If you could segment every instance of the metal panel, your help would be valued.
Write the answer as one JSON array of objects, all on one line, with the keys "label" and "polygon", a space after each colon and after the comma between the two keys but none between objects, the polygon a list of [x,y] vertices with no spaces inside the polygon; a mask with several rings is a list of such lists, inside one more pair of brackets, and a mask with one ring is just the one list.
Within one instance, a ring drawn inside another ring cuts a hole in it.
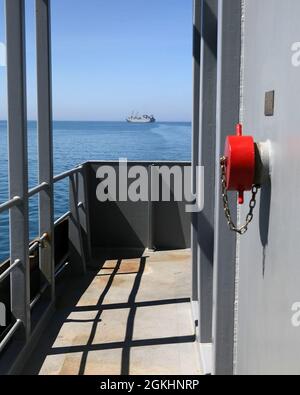
[{"label": "metal panel", "polygon": [[[300,292],[299,284],[300,272],[299,258],[300,254],[299,232],[300,228],[299,202],[300,186],[299,176],[300,170],[299,151],[300,125],[299,99],[300,93],[300,69],[299,56],[300,26],[299,22],[300,8],[300,0],[287,0],[283,2],[279,0],[246,0],[245,5],[243,120],[245,133],[252,134],[257,142],[269,140],[271,144],[272,164],[271,180],[261,189],[254,215],[254,220],[247,234],[240,238],[239,259],[239,270],[236,361],[236,374],[300,374],[299,312]],[[274,116],[264,116],[265,92],[275,91]],[[247,209],[246,204],[241,211],[241,219],[245,217]]]},{"label": "metal panel", "polygon": [[214,224],[214,189],[215,167],[215,138],[216,116],[216,92],[217,70],[217,0],[203,0],[202,4],[201,43],[201,72],[200,95],[200,125],[199,148],[199,164],[204,167],[204,183],[205,187],[204,194],[204,208],[202,212],[198,214],[198,265],[200,313],[199,330],[199,339],[201,343],[210,343],[212,340],[212,301],[213,279]]},{"label": "metal panel", "polygon": [[69,222],[69,239],[70,257],[70,261],[75,271],[80,272],[84,274],[86,271],[86,253],[88,252],[86,248],[84,248],[86,244],[84,241],[84,228],[86,224],[83,220],[82,214],[81,216],[79,211],[87,209],[84,207],[85,197],[84,178],[81,173],[77,172],[70,177],[70,206],[71,214]]},{"label": "metal panel", "polygon": [[[216,156],[216,184],[215,195],[216,199],[215,220],[215,236],[214,240],[215,248],[214,259],[213,332],[213,370],[215,374],[233,374],[234,308],[235,285],[236,235],[228,230],[221,201],[220,178],[220,158],[223,154],[225,139],[226,135],[231,134],[234,130],[234,126],[239,120],[240,88],[240,59],[241,37],[241,2],[237,0],[219,0],[218,23],[218,75],[217,98],[217,127]],[[236,219],[236,202],[235,197],[232,201],[232,216]]]},{"label": "metal panel", "polygon": [[[101,203],[97,200],[96,191],[97,187],[101,180],[96,178],[97,169],[101,166],[111,166],[116,169],[117,181],[117,195],[118,197],[119,171],[119,162],[94,162],[90,164],[90,169],[88,179],[88,190],[89,214],[93,249],[97,248],[108,249],[114,248],[139,249],[143,250],[149,246],[149,242],[159,249],[190,248],[190,215],[185,212],[185,202],[153,202],[151,205],[151,215],[149,215],[149,201],[143,201],[134,202],[128,201],[105,202]],[[174,162],[155,163],[141,162],[128,162],[128,171],[131,167],[136,165],[144,167],[148,173],[149,179],[151,174],[152,165],[172,167],[177,164],[181,169],[184,165],[190,167],[190,163]],[[135,181],[128,180],[128,184]],[[151,191],[148,192],[150,198]],[[149,231],[152,233],[150,238]],[[153,184],[152,180],[149,185]]]},{"label": "metal panel", "polygon": [[[154,166],[152,173],[152,178],[159,180],[160,186],[160,197],[158,202],[154,201],[152,204],[152,219],[153,245],[156,250],[170,250],[190,248],[191,246],[190,232],[191,228],[191,214],[186,212],[186,203],[184,198],[180,201],[176,201],[176,196],[174,198],[175,182],[171,182],[168,186],[163,178],[163,177],[157,174],[158,168]],[[170,189],[171,201],[163,201],[162,194],[162,190],[166,187]],[[168,166],[171,172],[175,169],[176,163]],[[178,166],[178,170],[183,171],[183,166]],[[155,189],[156,186],[156,181],[151,183]],[[189,181],[191,178],[191,168],[189,165],[190,175]]]},{"label": "metal panel", "polygon": [[7,73],[8,95],[8,120],[9,142],[9,189],[10,199],[19,196],[23,201],[16,207],[11,208],[10,213],[10,255],[11,263],[20,258],[21,264],[11,273],[11,302],[12,312],[15,318],[21,320],[24,328],[25,336],[28,338],[30,334],[30,298],[28,241],[28,180],[27,157],[27,131],[26,108],[26,84],[25,61],[25,25],[24,4],[24,0],[6,0],[6,29],[7,51]]},{"label": "metal panel", "polygon": [[47,183],[47,188],[40,192],[39,199],[39,230],[40,236],[47,232],[49,236],[49,242],[47,248],[41,248],[40,253],[40,269],[45,281],[51,286],[51,297],[54,301],[55,294],[54,271],[54,212],[53,203],[54,199],[53,194],[53,159],[52,126],[52,105],[51,82],[51,48],[50,15],[50,1],[46,0],[36,0],[36,20],[37,54],[37,86],[38,108],[38,139],[39,161],[39,180],[40,184]]},{"label": "metal panel", "polygon": [[[107,248],[134,248],[143,249],[148,246],[149,238],[149,206],[148,202],[113,201],[100,203],[97,199],[96,192],[97,187],[101,180],[96,178],[97,169],[101,166],[111,166],[116,170],[117,188],[117,197],[119,193],[119,183],[120,171],[118,162],[99,163],[91,164],[89,178],[89,195],[90,211],[91,227],[92,247]],[[130,163],[128,165],[128,170],[133,165],[144,165],[141,163]],[[148,169],[149,163],[144,166]],[[129,180],[128,185],[133,181]]]}]

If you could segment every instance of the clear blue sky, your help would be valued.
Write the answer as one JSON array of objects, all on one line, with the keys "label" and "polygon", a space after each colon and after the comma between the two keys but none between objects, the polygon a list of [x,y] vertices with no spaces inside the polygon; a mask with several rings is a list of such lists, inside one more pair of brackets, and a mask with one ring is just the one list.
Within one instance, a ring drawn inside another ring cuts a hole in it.
[{"label": "clear blue sky", "polygon": [[[172,121],[190,121],[192,104],[192,0],[52,0],[53,102],[54,120],[122,120],[134,110],[144,113],[154,113],[159,120]],[[28,118],[36,119],[34,0],[26,0],[27,42]],[[5,79],[5,70],[0,65],[0,119],[6,118]],[[3,11],[4,1],[0,0],[0,42],[4,40]]]}]

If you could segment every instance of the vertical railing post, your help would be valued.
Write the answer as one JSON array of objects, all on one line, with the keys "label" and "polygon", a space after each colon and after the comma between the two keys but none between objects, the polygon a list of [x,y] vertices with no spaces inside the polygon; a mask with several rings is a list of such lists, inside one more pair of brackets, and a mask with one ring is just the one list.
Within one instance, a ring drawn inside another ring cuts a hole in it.
[{"label": "vertical railing post", "polygon": [[9,190],[10,198],[18,196],[22,199],[21,203],[10,210],[10,255],[11,263],[20,258],[21,263],[11,274],[11,308],[14,318],[22,321],[24,330],[22,336],[29,338],[31,330],[30,307],[30,282],[28,224],[29,220],[28,215],[28,173],[27,140],[26,87],[25,34],[25,19],[24,0],[6,0],[6,28],[7,62],[8,112],[8,134],[9,156]]},{"label": "vertical railing post", "polygon": [[69,223],[70,262],[75,272],[85,274],[87,269],[86,257],[84,245],[82,226],[83,225],[80,214],[78,205],[80,202],[80,195],[83,197],[84,184],[80,187],[80,183],[83,183],[82,176],[77,173],[70,176],[70,203],[71,215]]},{"label": "vertical railing post", "polygon": [[212,340],[213,270],[214,246],[214,216],[215,194],[215,159],[216,125],[216,106],[217,84],[217,20],[218,0],[202,0],[201,23],[201,40],[200,103],[200,125],[199,148],[199,164],[205,168],[204,185],[204,207],[202,212],[198,214],[198,270],[200,314],[199,329],[200,342],[204,344],[210,344]]},{"label": "vertical railing post", "polygon": [[[200,99],[200,59],[201,37],[200,29],[201,27],[201,8],[202,0],[194,0],[193,9],[193,111],[192,134],[192,193],[196,193],[197,189],[197,173],[196,169],[199,164],[199,121]],[[199,321],[198,302],[199,301],[198,294],[198,242],[197,237],[198,233],[197,229],[198,225],[198,213],[192,213],[191,248],[192,246],[192,301],[197,304],[194,310],[195,316],[196,314],[195,320]]]},{"label": "vertical railing post", "polygon": [[[221,197],[220,168],[220,158],[223,154],[226,136],[239,120],[240,100],[241,40],[241,1],[231,0],[219,0],[218,21],[218,59],[217,82],[217,122],[216,129],[217,133],[216,148],[216,179],[215,190],[216,204],[215,211],[214,264],[214,298],[213,321],[213,373],[219,375],[233,375],[234,347],[234,316],[236,261],[236,235],[228,230],[228,226],[224,214],[224,210]],[[237,214],[237,207],[232,207],[232,215],[236,220]]]},{"label": "vertical railing post", "polygon": [[90,263],[93,255],[92,250],[92,246],[91,235],[89,202],[90,201],[89,196],[89,183],[90,165],[87,161],[83,166],[81,173],[80,172],[81,181],[79,184],[80,189],[79,196],[82,197],[82,205],[80,208],[80,212],[84,229],[84,233],[86,241],[86,245],[84,246],[86,251],[86,264]]},{"label": "vertical railing post", "polygon": [[47,248],[40,248],[40,268],[43,278],[51,287],[51,299],[54,300],[55,294],[55,288],[54,275],[55,271],[54,254],[54,227],[53,176],[53,153],[52,130],[52,103],[51,80],[51,49],[50,0],[36,0],[36,23],[37,67],[37,81],[38,135],[39,179],[40,184],[45,182],[48,184],[48,188],[40,193],[39,202],[39,230],[40,236],[47,232],[49,236]]},{"label": "vertical railing post", "polygon": [[149,199],[148,206],[148,247],[149,251],[154,249],[153,230],[153,225],[154,215],[153,217],[154,204],[152,200],[153,182],[153,164],[150,164],[148,168],[149,181],[148,184],[148,195]]}]

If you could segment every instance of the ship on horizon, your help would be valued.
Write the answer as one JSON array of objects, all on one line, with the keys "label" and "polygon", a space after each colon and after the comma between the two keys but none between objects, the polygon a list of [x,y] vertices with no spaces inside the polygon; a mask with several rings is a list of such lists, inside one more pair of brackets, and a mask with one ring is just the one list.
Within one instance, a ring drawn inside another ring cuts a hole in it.
[{"label": "ship on horizon", "polygon": [[146,114],[140,117],[138,113],[134,115],[134,112],[133,114],[125,120],[129,123],[143,123],[141,124],[148,123],[153,123],[157,121],[153,115],[148,115]]}]

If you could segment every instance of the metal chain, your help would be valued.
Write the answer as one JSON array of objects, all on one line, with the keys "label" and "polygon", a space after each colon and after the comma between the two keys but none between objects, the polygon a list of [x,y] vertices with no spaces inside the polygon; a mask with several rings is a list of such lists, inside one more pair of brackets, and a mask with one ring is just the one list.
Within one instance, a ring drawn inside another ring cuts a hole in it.
[{"label": "metal chain", "polygon": [[231,231],[235,232],[243,236],[248,230],[248,225],[252,222],[253,218],[253,213],[256,206],[256,200],[257,194],[261,186],[255,185],[252,188],[252,197],[250,201],[249,207],[249,211],[246,218],[246,223],[239,229],[233,222],[229,205],[229,202],[227,190],[226,169],[226,158],[222,157],[220,161],[221,169],[222,196],[224,207],[225,216],[227,220],[228,225]]}]

